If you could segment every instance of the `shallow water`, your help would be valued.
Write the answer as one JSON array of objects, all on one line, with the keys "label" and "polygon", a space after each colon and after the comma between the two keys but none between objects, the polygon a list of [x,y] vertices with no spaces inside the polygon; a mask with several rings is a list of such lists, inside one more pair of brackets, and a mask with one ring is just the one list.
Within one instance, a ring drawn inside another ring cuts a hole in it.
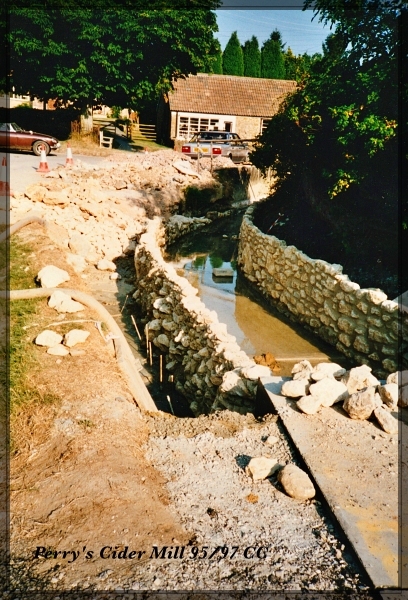
[{"label": "shallow water", "polygon": [[[199,292],[199,296],[209,310],[213,310],[217,313],[219,321],[226,324],[228,332],[235,337],[238,344],[249,356],[270,352],[274,356],[281,368],[280,375],[289,375],[293,364],[306,358],[313,364],[324,361],[344,361],[333,348],[313,336],[299,325],[295,324],[272,308],[267,306],[265,300],[253,291],[243,276],[237,272],[237,266],[235,261],[238,242],[231,237],[238,235],[242,214],[215,223],[177,242],[168,248],[166,260],[172,263],[178,273],[186,278]],[[228,278],[213,277],[213,268],[232,268],[233,276]]]}]

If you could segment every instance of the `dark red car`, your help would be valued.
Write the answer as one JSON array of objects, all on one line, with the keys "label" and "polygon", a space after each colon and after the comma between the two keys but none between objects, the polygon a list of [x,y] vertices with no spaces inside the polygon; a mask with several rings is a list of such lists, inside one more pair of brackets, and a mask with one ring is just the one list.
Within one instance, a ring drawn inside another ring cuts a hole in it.
[{"label": "dark red car", "polygon": [[41,154],[41,147],[45,148],[44,149],[47,156],[51,150],[55,150],[60,147],[59,141],[54,137],[44,134],[24,130],[15,123],[0,123],[0,147],[10,149],[31,151],[38,156]]}]

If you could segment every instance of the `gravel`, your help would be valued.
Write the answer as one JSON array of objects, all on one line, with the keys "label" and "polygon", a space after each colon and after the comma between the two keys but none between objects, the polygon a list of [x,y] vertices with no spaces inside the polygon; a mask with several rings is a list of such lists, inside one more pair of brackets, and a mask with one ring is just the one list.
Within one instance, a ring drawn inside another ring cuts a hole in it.
[{"label": "gravel", "polygon": [[[55,597],[76,599],[78,590],[111,591],[109,595],[88,596],[100,599],[118,597],[126,591],[126,598],[138,597],[131,592],[149,590],[219,590],[307,592],[327,591],[354,594],[353,598],[370,598],[371,594],[366,577],[319,496],[312,500],[302,501],[289,498],[278,483],[277,472],[268,479],[254,482],[244,471],[251,457],[260,456],[274,457],[282,466],[292,462],[302,467],[276,416],[271,415],[258,419],[253,416],[224,411],[213,415],[179,419],[162,413],[145,415],[151,434],[145,449],[148,460],[165,478],[172,509],[190,535],[190,543],[185,547],[183,559],[150,559],[117,573],[109,569],[93,579],[77,582],[69,596],[58,590]],[[196,554],[202,557],[207,546],[207,558],[191,558]],[[11,593],[7,598],[17,599],[20,595]],[[39,589],[33,581],[31,589]],[[178,540],[173,540],[173,552]],[[221,548],[208,558],[217,547]]]},{"label": "gravel", "polygon": [[[267,480],[254,483],[244,472],[251,457],[263,455],[275,458],[282,465],[292,462],[301,466],[276,417],[271,415],[258,420],[252,415],[224,412],[192,419],[177,419],[167,415],[145,415],[152,433],[145,449],[150,462],[165,478],[174,513],[191,535],[189,545],[185,547],[183,559],[153,559],[139,564],[136,570],[116,576],[114,572],[89,583],[93,590],[131,591],[156,590],[237,590],[334,591],[351,592],[368,598],[368,586],[363,572],[347,548],[344,540],[319,499],[301,502],[290,498],[284,494],[275,474]],[[278,439],[271,447],[264,443],[270,435]],[[201,557],[207,545],[207,558],[191,558],[196,553]],[[173,540],[173,549],[168,545],[167,552],[175,549],[178,540]],[[255,555],[260,547],[268,549],[259,551],[260,558]],[[222,547],[209,558],[217,547]]]}]

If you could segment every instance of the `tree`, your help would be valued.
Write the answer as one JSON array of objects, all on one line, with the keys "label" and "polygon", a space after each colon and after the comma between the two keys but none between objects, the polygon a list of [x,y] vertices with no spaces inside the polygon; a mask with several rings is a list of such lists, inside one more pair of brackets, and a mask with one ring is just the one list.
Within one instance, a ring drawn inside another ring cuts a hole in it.
[{"label": "tree", "polygon": [[282,51],[282,45],[280,35],[280,33],[275,30],[270,37],[263,45],[261,51],[261,75],[263,78],[278,79],[285,79],[285,68],[284,59]]},{"label": "tree", "polygon": [[287,50],[284,54],[285,74],[285,79],[290,80],[296,80],[298,83],[304,80],[309,72],[311,64],[321,56],[320,54],[315,54],[311,56],[306,53],[302,55],[295,55],[289,46]]},{"label": "tree", "polygon": [[242,48],[237,35],[236,31],[232,33],[232,34],[224,50],[223,55],[222,67],[224,75],[229,75],[244,76],[244,64],[243,53]]},{"label": "tree", "polygon": [[215,41],[215,53],[213,57],[214,61],[211,67],[211,72],[215,74],[223,74],[222,63],[222,52],[220,43],[216,39]]},{"label": "tree", "polygon": [[275,29],[272,33],[270,37],[271,40],[278,43],[280,48],[281,52],[283,52],[285,45],[282,40],[282,37],[280,32],[278,31],[280,30]]},{"label": "tree", "polygon": [[43,10],[39,9],[10,8],[9,44],[10,50],[10,76],[7,88],[15,87],[16,93],[27,94],[43,99],[56,98],[62,102],[72,101],[83,108],[96,102],[138,109],[143,103],[170,89],[172,79],[190,73],[209,70],[211,65],[210,56],[215,53],[215,40],[212,34],[217,31],[216,16],[210,9],[216,7],[216,0],[207,0],[204,4],[207,9],[183,10],[129,10],[122,8],[99,10],[85,8],[67,9],[63,8]]},{"label": "tree", "polygon": [[261,53],[259,47],[258,39],[254,36],[252,36],[251,40],[247,40],[243,46],[244,68],[244,75],[248,77],[261,77]]},{"label": "tree", "polygon": [[329,0],[317,0],[315,5],[321,18],[336,22],[333,34],[328,37],[323,48],[323,55],[312,62],[308,73],[295,93],[287,98],[261,138],[259,148],[252,155],[253,164],[263,169],[274,167],[278,177],[278,191],[292,197],[301,197],[303,204],[309,203],[308,209],[324,215],[337,230],[359,224],[354,233],[357,238],[368,223],[384,233],[375,235],[371,239],[373,244],[385,239],[390,249],[389,236],[396,235],[398,186],[397,168],[398,164],[398,15],[394,9],[384,7],[375,11],[370,0],[355,0],[359,10],[342,10],[343,4]]}]

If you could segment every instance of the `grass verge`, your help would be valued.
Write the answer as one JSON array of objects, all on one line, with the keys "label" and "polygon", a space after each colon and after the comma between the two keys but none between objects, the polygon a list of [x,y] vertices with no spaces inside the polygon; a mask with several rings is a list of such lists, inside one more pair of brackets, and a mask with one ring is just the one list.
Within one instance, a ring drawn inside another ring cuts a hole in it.
[{"label": "grass verge", "polygon": [[[29,334],[29,326],[39,318],[44,299],[38,299],[14,301],[10,302],[10,332],[9,355],[10,415],[12,446],[14,437],[13,419],[24,409],[33,404],[48,404],[56,402],[58,398],[52,394],[40,392],[34,385],[33,376],[41,367],[35,353],[35,348],[32,342],[32,338]],[[17,236],[13,236],[10,243],[10,290],[35,288],[34,279],[36,274],[30,265],[28,257],[31,253],[31,248],[19,240]]]}]

